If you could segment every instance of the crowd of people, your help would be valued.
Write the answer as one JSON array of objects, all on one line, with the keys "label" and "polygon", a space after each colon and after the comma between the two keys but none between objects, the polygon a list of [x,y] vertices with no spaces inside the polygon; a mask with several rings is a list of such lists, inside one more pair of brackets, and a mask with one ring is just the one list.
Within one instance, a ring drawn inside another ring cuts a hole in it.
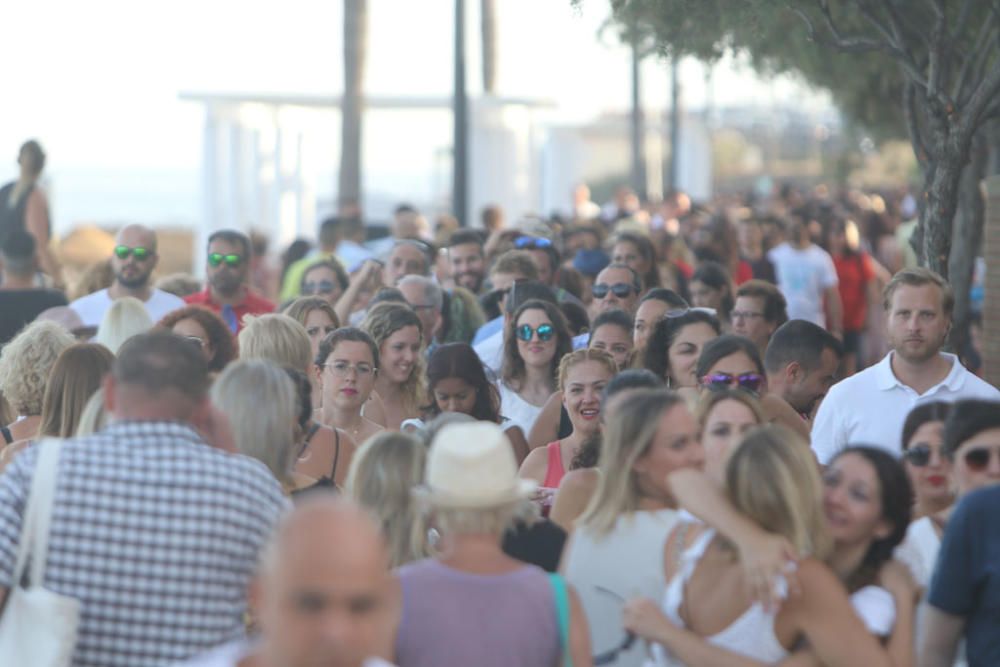
[{"label": "crowd of people", "polygon": [[[698,207],[679,192],[654,208],[624,189],[603,209],[580,187],[567,215],[508,223],[496,206],[484,211],[481,228],[459,228],[447,217],[433,229],[411,205],[398,207],[388,237],[370,241],[358,216],[331,217],[319,226],[317,247],[303,240],[271,258],[263,241],[236,230],[216,230],[207,240],[204,283],[188,275],[154,278],[159,257],[156,231],[136,224],[120,228],[105,267],[65,293],[48,243],[45,210],[29,184],[0,190],[0,434],[0,664],[32,664],[40,645],[60,648],[65,664],[93,667],[465,666],[902,665],[1000,665],[1000,526],[991,513],[1000,500],[1000,391],[978,377],[976,349],[945,352],[955,303],[951,288],[937,273],[907,264],[900,234],[909,204],[899,196],[786,189],[765,200],[723,199]],[[45,155],[31,145],[22,151],[22,172],[36,177]],[[64,613],[27,615],[60,601]]]}]

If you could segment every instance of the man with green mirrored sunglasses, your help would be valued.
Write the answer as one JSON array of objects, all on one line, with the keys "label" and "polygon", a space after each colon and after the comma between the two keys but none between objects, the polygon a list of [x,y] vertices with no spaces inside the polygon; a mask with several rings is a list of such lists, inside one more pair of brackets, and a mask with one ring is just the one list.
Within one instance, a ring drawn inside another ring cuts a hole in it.
[{"label": "man with green mirrored sunglasses", "polygon": [[209,238],[206,256],[206,268],[207,284],[204,290],[185,298],[186,303],[206,306],[219,314],[234,335],[242,329],[244,316],[270,313],[275,310],[275,305],[251,288],[248,280],[252,250],[249,238],[241,232],[234,230],[221,230],[213,233]]},{"label": "man with green mirrored sunglasses", "polygon": [[98,327],[114,300],[126,297],[133,297],[143,302],[151,319],[156,322],[168,313],[184,306],[184,302],[178,297],[152,287],[152,276],[159,260],[156,235],[153,230],[141,225],[128,225],[120,230],[116,237],[110,260],[114,281],[110,287],[75,300],[70,306],[80,317],[85,327]]}]

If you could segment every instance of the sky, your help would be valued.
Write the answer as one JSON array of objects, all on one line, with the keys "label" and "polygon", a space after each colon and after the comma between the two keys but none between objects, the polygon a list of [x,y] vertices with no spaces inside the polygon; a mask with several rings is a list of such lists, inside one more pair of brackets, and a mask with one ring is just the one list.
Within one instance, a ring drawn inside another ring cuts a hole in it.
[{"label": "sky", "polygon": [[[168,2],[125,0],[33,0],[8,3],[4,10],[6,30],[0,48],[4,69],[4,109],[0,132],[0,178],[14,174],[17,147],[28,137],[40,138],[48,153],[51,176],[106,169],[198,171],[204,118],[200,105],[179,100],[180,91],[206,91],[338,94],[342,87],[342,2],[335,0],[175,0]],[[580,123],[609,111],[625,111],[630,100],[629,55],[610,30],[602,36],[598,32],[609,13],[609,0],[585,0],[576,7],[568,0],[503,0],[499,3],[499,94],[534,97],[555,101],[554,123]],[[450,95],[452,81],[453,0],[369,0],[369,45],[365,85],[369,94],[400,95]],[[790,100],[820,107],[828,104],[827,98],[788,78],[763,83],[746,69],[726,62],[713,75],[711,97],[717,105],[758,103]],[[663,110],[669,87],[666,63],[650,59],[644,65],[644,105],[653,110]],[[472,93],[480,90],[479,2],[467,0],[469,85]],[[693,109],[703,105],[706,94],[704,69],[696,62],[683,63],[684,103]],[[378,135],[364,137],[381,154]],[[84,186],[63,182],[64,192]],[[392,147],[386,146],[385,160],[391,161]]]}]

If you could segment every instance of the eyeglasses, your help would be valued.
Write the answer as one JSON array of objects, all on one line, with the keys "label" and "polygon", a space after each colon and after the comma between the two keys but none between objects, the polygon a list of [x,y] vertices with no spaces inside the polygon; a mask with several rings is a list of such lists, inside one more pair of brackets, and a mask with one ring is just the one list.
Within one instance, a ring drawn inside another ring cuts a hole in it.
[{"label": "eyeglasses", "polygon": [[553,247],[552,241],[548,239],[528,236],[521,236],[515,240],[514,244],[516,249],[545,249]]},{"label": "eyeglasses", "polygon": [[923,444],[919,444],[909,448],[903,453],[903,457],[907,462],[915,467],[924,467],[929,464],[933,451],[929,445]]},{"label": "eyeglasses", "polygon": [[963,459],[967,467],[973,472],[981,472],[986,469],[990,462],[991,456],[995,453],[1000,459],[1000,449],[982,447],[978,447],[968,451],[964,454]]},{"label": "eyeglasses", "polygon": [[[623,640],[613,649],[594,655],[592,660],[594,665],[606,665],[613,664],[617,661],[620,654],[630,649],[634,644],[636,640],[636,636],[631,632],[627,632]],[[600,586],[593,586],[597,592],[611,596],[620,602],[624,604],[625,600],[615,592]]]},{"label": "eyeglasses", "polygon": [[131,247],[123,245],[119,245],[114,248],[114,252],[117,257],[122,260],[125,260],[132,256],[138,261],[144,261],[154,254],[153,250],[143,247]]},{"label": "eyeglasses", "polygon": [[207,258],[208,264],[212,267],[218,267],[224,262],[228,267],[235,268],[240,266],[244,260],[240,254],[235,254],[210,253]]},{"label": "eyeglasses", "polygon": [[190,335],[186,335],[182,337],[190,343],[195,345],[200,348],[204,348],[205,342],[201,337]]},{"label": "eyeglasses", "polygon": [[543,324],[534,329],[528,324],[520,325],[516,330],[516,335],[519,340],[526,342],[530,342],[536,332],[538,339],[543,342],[551,340],[555,334],[554,327],[550,324]]},{"label": "eyeglasses", "polygon": [[306,296],[316,294],[328,294],[333,292],[336,286],[334,282],[327,280],[322,280],[318,282],[306,282],[302,284],[301,294]]},{"label": "eyeglasses", "polygon": [[600,283],[592,286],[592,294],[595,299],[601,300],[605,298],[609,292],[613,293],[616,297],[624,299],[630,296],[635,289],[635,286],[625,283],[618,283],[611,285],[604,283]]},{"label": "eyeglasses", "polygon": [[765,314],[760,312],[746,311],[740,311],[734,310],[730,312],[730,316],[732,320],[741,319],[753,319],[762,318]]},{"label": "eyeglasses", "polygon": [[758,395],[764,383],[765,378],[761,374],[755,373],[751,373],[741,374],[737,376],[727,373],[717,373],[705,375],[701,379],[702,386],[711,390],[715,390],[729,388],[738,388]]},{"label": "eyeglasses", "polygon": [[343,378],[348,376],[353,369],[358,378],[366,378],[374,373],[376,369],[370,365],[365,363],[351,364],[344,361],[336,361],[331,363],[323,364],[323,367],[329,369],[335,376]]}]

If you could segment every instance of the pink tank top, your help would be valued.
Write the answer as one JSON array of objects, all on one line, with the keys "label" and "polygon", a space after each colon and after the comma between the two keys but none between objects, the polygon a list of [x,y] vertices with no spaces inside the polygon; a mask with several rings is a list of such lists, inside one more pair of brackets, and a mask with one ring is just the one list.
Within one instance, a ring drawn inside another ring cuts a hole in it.
[{"label": "pink tank top", "polygon": [[547,463],[546,474],[542,486],[548,488],[558,488],[565,473],[561,452],[561,443],[557,440],[546,445],[547,453]]}]

